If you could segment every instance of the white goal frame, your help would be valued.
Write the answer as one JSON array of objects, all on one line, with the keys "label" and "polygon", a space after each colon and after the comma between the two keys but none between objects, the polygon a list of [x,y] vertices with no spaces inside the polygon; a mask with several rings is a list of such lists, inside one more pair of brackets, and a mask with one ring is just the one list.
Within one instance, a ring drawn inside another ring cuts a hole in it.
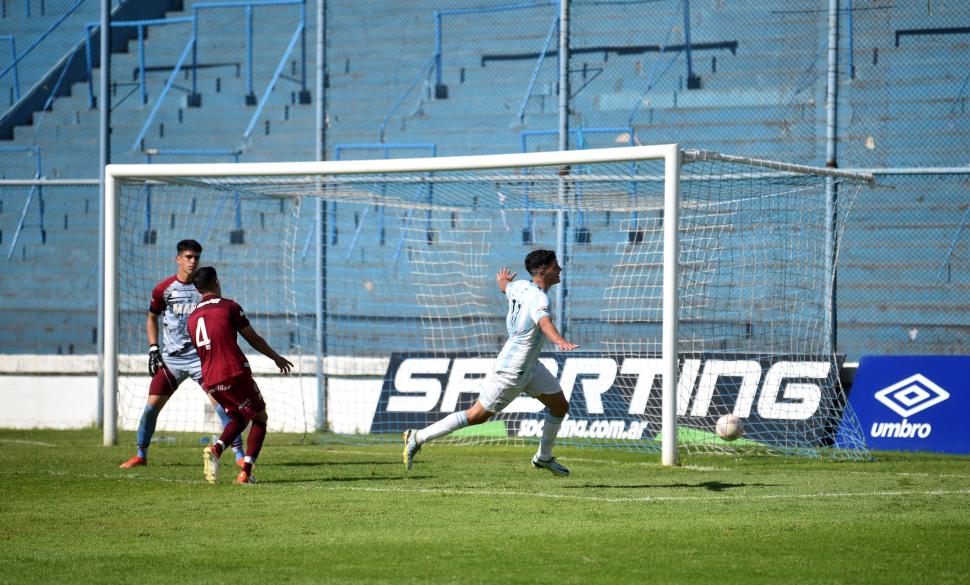
[{"label": "white goal frame", "polygon": [[[117,444],[117,395],[119,379],[119,189],[126,179],[150,180],[163,178],[172,182],[191,182],[191,177],[326,176],[407,172],[431,172],[642,161],[646,160],[663,161],[664,175],[663,231],[662,336],[662,406],[661,457],[663,466],[679,465],[677,436],[678,340],[679,238],[678,234],[682,160],[706,160],[741,161],[785,172],[805,172],[818,175],[860,177],[857,173],[737,157],[729,157],[706,151],[682,151],[677,144],[587,150],[430,158],[300,162],[194,164],[113,164],[105,166],[103,218],[104,279],[103,284],[103,351],[100,362],[103,385],[103,442],[105,446]],[[318,396],[323,399],[322,357],[318,326],[316,368]],[[316,230],[318,241],[321,236],[318,222]]]}]

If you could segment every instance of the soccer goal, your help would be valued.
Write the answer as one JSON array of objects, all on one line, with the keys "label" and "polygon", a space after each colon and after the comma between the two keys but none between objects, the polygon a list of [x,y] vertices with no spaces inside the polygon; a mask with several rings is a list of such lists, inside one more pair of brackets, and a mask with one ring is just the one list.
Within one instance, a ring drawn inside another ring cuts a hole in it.
[{"label": "soccer goal", "polygon": [[[267,402],[271,429],[307,434],[319,430],[348,441],[398,440],[403,429],[423,426],[474,402],[478,385],[505,339],[506,302],[495,286],[495,272],[506,266],[526,277],[522,259],[534,248],[555,249],[564,269],[562,282],[550,292],[558,328],[581,348],[569,353],[550,351],[539,358],[557,376],[571,404],[558,443],[660,451],[665,465],[677,464],[679,454],[704,451],[790,453],[841,458],[867,456],[862,433],[839,379],[841,360],[832,344],[833,290],[838,247],[848,209],[869,176],[661,145],[560,152],[462,157],[281,163],[112,165],[107,168],[105,218],[105,443],[114,443],[118,428],[134,429],[146,393],[144,320],[151,286],[174,271],[175,242],[187,237],[203,244],[202,264],[217,267],[225,294],[245,307],[257,331],[298,366],[295,376],[281,377],[253,350],[246,351]],[[466,429],[451,438],[458,442],[534,441],[542,431],[541,404],[522,397],[487,424]],[[199,390],[188,381],[159,419],[159,428],[210,433],[217,424]],[[743,421],[744,435],[731,443],[716,436],[715,421],[729,413]]]}]

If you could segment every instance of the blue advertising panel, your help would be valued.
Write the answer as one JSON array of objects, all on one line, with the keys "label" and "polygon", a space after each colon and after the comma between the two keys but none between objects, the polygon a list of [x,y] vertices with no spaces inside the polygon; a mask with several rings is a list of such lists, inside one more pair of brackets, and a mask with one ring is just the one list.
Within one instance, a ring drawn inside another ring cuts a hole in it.
[{"label": "blue advertising panel", "polygon": [[869,448],[882,450],[928,451],[965,454],[970,452],[970,425],[966,422],[970,409],[970,356],[866,356],[861,359],[848,400],[858,416]]}]

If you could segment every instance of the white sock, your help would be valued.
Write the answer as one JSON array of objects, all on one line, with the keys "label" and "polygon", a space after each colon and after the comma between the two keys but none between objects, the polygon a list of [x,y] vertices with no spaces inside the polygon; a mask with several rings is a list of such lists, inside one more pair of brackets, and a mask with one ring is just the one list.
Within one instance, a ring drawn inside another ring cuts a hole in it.
[{"label": "white sock", "polygon": [[467,416],[463,410],[452,414],[434,423],[423,429],[417,431],[415,435],[415,440],[419,445],[468,426]]},{"label": "white sock", "polygon": [[550,414],[545,417],[539,449],[537,453],[539,459],[544,460],[551,459],[553,446],[556,439],[562,423],[564,419],[555,417]]}]

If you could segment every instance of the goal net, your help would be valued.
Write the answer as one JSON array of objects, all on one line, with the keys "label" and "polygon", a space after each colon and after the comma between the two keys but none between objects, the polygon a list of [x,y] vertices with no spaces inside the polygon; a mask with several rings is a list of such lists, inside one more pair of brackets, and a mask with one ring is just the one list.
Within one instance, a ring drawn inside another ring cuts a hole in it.
[{"label": "goal net", "polygon": [[[670,146],[446,158],[198,165],[115,165],[109,166],[106,253],[106,443],[118,428],[135,429],[147,393],[145,317],[153,284],[175,272],[175,243],[189,237],[204,245],[201,264],[218,268],[224,295],[242,304],[257,331],[297,366],[295,375],[278,376],[270,362],[242,342],[268,406],[270,430],[308,434],[320,430],[343,440],[398,440],[405,429],[424,426],[475,402],[479,385],[504,341],[507,302],[495,286],[495,273],[504,266],[527,278],[522,259],[534,248],[555,249],[563,268],[562,283],[549,291],[557,327],[580,349],[561,353],[548,345],[540,359],[557,377],[571,404],[558,443],[664,451],[664,462],[676,462],[676,453],[712,451],[796,453],[853,458],[866,456],[863,436],[839,379],[841,360],[832,347],[832,300],[838,245],[849,207],[868,177],[843,172],[680,149]],[[523,396],[488,423],[451,435],[456,442],[537,441],[542,429],[542,404]],[[219,425],[197,385],[187,380],[163,412],[158,429],[213,433]],[[716,419],[731,412],[744,421],[744,436],[728,443],[715,435]]]}]

